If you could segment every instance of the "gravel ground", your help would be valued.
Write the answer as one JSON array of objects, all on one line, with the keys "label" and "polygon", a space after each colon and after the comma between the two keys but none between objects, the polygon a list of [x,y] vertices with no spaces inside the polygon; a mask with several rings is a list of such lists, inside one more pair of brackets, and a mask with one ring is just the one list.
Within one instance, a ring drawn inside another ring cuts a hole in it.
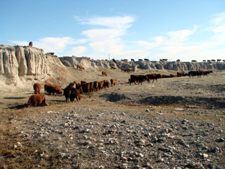
[{"label": "gravel ground", "polygon": [[[1,114],[1,131],[5,131],[12,132],[15,139],[11,146],[12,150],[6,150],[9,152],[22,150],[29,147],[33,152],[30,158],[36,158],[36,163],[32,164],[22,165],[28,168],[143,168],[170,168],[174,169],[185,168],[207,168],[211,169],[218,168],[225,168],[225,122],[225,102],[224,98],[225,94],[225,72],[216,72],[205,77],[197,78],[182,77],[178,78],[160,79],[156,82],[147,84],[145,81],[142,85],[130,85],[121,80],[116,86],[111,87],[83,96],[82,101],[70,103],[65,103],[65,97],[60,97],[46,96],[49,106],[32,108],[24,108],[21,104],[21,100],[18,104],[7,105],[9,108],[3,108]],[[0,166],[9,167],[7,160],[9,160],[8,153],[2,152],[0,156]],[[12,162],[11,165],[21,163],[22,156],[17,154],[10,157]],[[7,136],[1,135],[3,139],[7,140]],[[2,127],[7,125],[7,130]]]}]

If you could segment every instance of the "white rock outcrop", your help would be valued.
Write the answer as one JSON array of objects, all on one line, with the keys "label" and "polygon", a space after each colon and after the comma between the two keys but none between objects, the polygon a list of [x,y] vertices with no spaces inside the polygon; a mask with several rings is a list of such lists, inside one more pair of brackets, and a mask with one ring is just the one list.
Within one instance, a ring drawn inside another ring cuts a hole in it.
[{"label": "white rock outcrop", "polygon": [[40,75],[48,73],[48,69],[46,61],[46,57],[43,50],[41,49],[36,48],[28,46],[15,46],[1,45],[0,48],[0,74],[7,75],[15,76],[34,75]]},{"label": "white rock outcrop", "polygon": [[77,64],[81,64],[85,69],[89,69],[87,68],[94,69],[103,68],[110,69],[112,65],[120,69],[123,68],[127,69],[128,68],[142,69],[153,70],[170,70],[187,72],[193,70],[225,70],[225,62],[190,62],[162,61],[130,61],[132,62],[126,61],[121,61],[117,60],[116,63],[111,60],[90,60],[90,58],[82,57],[72,57],[66,56],[68,57],[64,57],[60,58],[60,59],[64,65],[76,68]]},{"label": "white rock outcrop", "polygon": [[50,53],[44,54],[44,50],[40,49],[30,46],[18,46],[0,45],[0,82],[1,86],[5,85],[6,88],[12,89],[12,86],[15,87],[27,85],[27,86],[32,87],[33,83],[38,81],[43,83],[50,78],[55,79],[65,79],[64,75],[68,73],[70,67],[77,69],[78,63],[84,67],[86,72],[93,71],[99,71],[103,68],[106,69],[110,69],[112,65],[119,69],[124,68],[134,68],[136,72],[137,69],[156,70],[170,70],[187,72],[193,70],[225,70],[225,62],[218,62],[212,61],[202,62],[160,61],[151,61],[147,60],[141,61],[113,60],[94,60],[87,57],[77,57],[73,56],[57,57],[54,53]]},{"label": "white rock outcrop", "polygon": [[18,74],[18,64],[17,59],[15,55],[15,48],[11,46],[2,46],[1,44],[0,49],[0,74],[1,74],[7,75]]}]

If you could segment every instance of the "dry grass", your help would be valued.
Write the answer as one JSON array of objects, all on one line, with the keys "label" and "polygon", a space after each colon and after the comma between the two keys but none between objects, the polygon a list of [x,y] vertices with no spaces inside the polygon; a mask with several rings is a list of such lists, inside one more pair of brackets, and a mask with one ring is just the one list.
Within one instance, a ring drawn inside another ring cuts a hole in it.
[{"label": "dry grass", "polygon": [[[95,72],[95,76],[83,71],[76,71],[79,77],[78,79],[89,81],[108,79],[118,77],[119,84],[117,86],[108,88],[100,91],[83,95],[82,101],[70,103],[65,103],[65,99],[64,96],[52,96],[46,95],[47,105],[49,106],[25,108],[24,105],[33,91],[19,92],[9,94],[1,97],[3,104],[0,104],[0,154],[0,169],[3,168],[63,168],[68,164],[63,164],[60,160],[58,153],[43,147],[42,142],[34,142],[29,137],[23,137],[23,133],[20,132],[19,128],[24,125],[28,125],[27,120],[35,118],[37,121],[42,116],[48,118],[48,111],[53,111],[58,112],[77,107],[88,109],[101,107],[105,107],[110,110],[116,107],[117,109],[126,113],[133,112],[139,112],[142,116],[151,115],[156,115],[157,111],[163,113],[163,116],[174,119],[181,117],[187,119],[211,121],[217,121],[220,117],[223,121],[225,116],[224,111],[219,111],[211,114],[201,113],[202,105],[198,105],[189,103],[185,104],[165,104],[167,103],[151,104],[145,103],[140,104],[139,100],[155,92],[160,93],[160,96],[166,94],[166,90],[158,88],[161,84],[168,82],[174,83],[178,83],[176,79],[163,79],[157,83],[152,84],[134,85],[129,86],[126,82],[130,75],[119,70],[107,70],[110,76],[106,78],[99,75],[99,72]],[[95,167],[101,165],[93,161],[101,161],[101,159],[97,160],[96,158],[101,158],[101,156],[96,157],[84,157],[86,158],[75,157],[72,159],[75,163],[74,168],[87,168],[91,166]],[[219,76],[214,77],[209,76],[208,79],[184,79],[181,83],[183,84],[185,80],[197,84],[202,83],[203,86],[208,83],[213,79],[215,83],[224,84]],[[55,84],[59,83],[59,81],[64,83],[64,87],[70,81],[78,80],[73,76],[67,78],[62,75],[55,78],[51,77],[47,81]],[[115,92],[119,95],[123,95],[126,97],[135,97],[131,100],[122,98],[118,99],[114,102],[106,100],[109,98],[98,97],[102,95],[111,94]],[[106,163],[117,163],[119,159],[113,159],[109,156]],[[147,74],[147,70],[143,72],[136,72],[136,74]],[[195,90],[195,86],[185,86],[193,89],[186,89],[188,90]],[[197,92],[200,92],[204,94],[205,90],[201,89],[197,89]],[[183,111],[175,111],[175,108],[183,108]],[[22,147],[17,146],[19,141],[22,145]],[[216,87],[212,92],[216,91],[218,87]],[[214,102],[210,103],[212,108]],[[84,164],[91,164],[88,167]],[[220,93],[224,94],[224,90]],[[18,123],[14,123],[15,119]],[[150,111],[146,111],[147,108]],[[22,125],[19,127],[16,125]]]}]

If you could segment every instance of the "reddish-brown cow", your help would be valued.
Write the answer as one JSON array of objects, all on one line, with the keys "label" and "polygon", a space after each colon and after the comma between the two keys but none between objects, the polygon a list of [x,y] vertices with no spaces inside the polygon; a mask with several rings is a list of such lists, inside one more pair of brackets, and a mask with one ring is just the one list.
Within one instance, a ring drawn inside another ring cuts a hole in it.
[{"label": "reddish-brown cow", "polygon": [[99,85],[98,81],[94,81],[94,89],[97,91],[99,89]]},{"label": "reddish-brown cow", "polygon": [[81,84],[88,83],[85,81],[81,81]]},{"label": "reddish-brown cow", "polygon": [[94,82],[90,82],[89,85],[90,83],[90,92],[93,92],[94,88]]},{"label": "reddish-brown cow", "polygon": [[80,93],[80,90],[76,89],[77,95],[77,97],[80,101],[82,97]]},{"label": "reddish-brown cow", "polygon": [[83,92],[83,93],[87,93],[90,92],[90,83],[84,83],[82,84],[81,84]]},{"label": "reddish-brown cow", "polygon": [[148,74],[147,77],[148,84],[149,83],[151,79],[153,84],[154,80],[158,81],[156,80],[162,77],[161,74]]},{"label": "reddish-brown cow", "polygon": [[80,94],[83,94],[83,90],[81,84],[79,83],[76,84],[76,90],[77,88],[80,92]]},{"label": "reddish-brown cow", "polygon": [[36,108],[37,104],[41,104],[46,106],[47,105],[45,101],[45,95],[43,94],[35,94],[31,96],[30,97],[28,101],[27,106],[27,107],[34,106],[35,106]]},{"label": "reddish-brown cow", "polygon": [[41,86],[41,84],[40,83],[36,83],[33,85],[34,93],[36,94],[40,94]]},{"label": "reddish-brown cow", "polygon": [[104,80],[104,88],[109,87],[109,81],[108,80]]},{"label": "reddish-brown cow", "polygon": [[61,87],[53,84],[45,84],[44,86],[44,90],[50,94],[51,96],[51,94],[55,95],[58,94],[62,94],[62,90]]},{"label": "reddish-brown cow", "polygon": [[75,82],[70,83],[67,87],[76,88],[76,84],[78,84],[74,81]]},{"label": "reddish-brown cow", "polygon": [[99,84],[99,90],[102,89],[103,89],[104,85],[104,81],[100,81],[98,82]]},{"label": "reddish-brown cow", "polygon": [[177,77],[179,77],[184,76],[184,72],[177,72]]},{"label": "reddish-brown cow", "polygon": [[85,70],[83,66],[78,64],[77,65],[77,69]]},{"label": "reddish-brown cow", "polygon": [[116,79],[112,79],[110,80],[111,82],[111,86],[113,86],[114,84],[114,87],[117,81]]},{"label": "reddish-brown cow", "polygon": [[108,76],[106,75],[108,74],[104,71],[102,71],[102,75]]},{"label": "reddish-brown cow", "polygon": [[111,69],[116,69],[116,67],[115,66],[111,66]]},{"label": "reddish-brown cow", "polygon": [[131,86],[131,83],[135,83],[135,85],[137,81],[139,85],[140,82],[142,85],[142,81],[143,83],[146,79],[147,81],[147,76],[145,75],[130,75],[130,79],[129,80]]}]

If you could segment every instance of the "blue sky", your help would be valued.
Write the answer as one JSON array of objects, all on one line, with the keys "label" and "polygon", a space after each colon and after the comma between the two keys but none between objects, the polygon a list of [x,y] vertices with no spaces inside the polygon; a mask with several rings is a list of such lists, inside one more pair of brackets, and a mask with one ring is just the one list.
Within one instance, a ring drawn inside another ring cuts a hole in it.
[{"label": "blue sky", "polygon": [[136,59],[134,60],[147,58],[151,60],[157,60],[166,58],[172,61],[179,59],[182,61],[189,61],[194,59],[200,61],[204,59],[225,59],[225,0],[113,0],[109,1],[103,0],[41,0],[35,1],[29,0],[1,0],[1,7],[0,14],[1,18],[0,35],[0,44],[11,45],[27,45],[31,40],[35,47],[43,49],[45,53],[49,52],[53,52],[58,56],[87,56],[93,59]]}]

